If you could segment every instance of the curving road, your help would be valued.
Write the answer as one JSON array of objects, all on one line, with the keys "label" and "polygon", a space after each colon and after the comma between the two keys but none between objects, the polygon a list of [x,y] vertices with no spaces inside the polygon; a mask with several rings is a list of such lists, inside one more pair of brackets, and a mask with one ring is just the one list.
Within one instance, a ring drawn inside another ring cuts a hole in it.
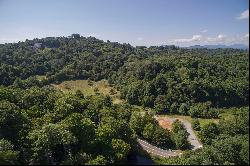
[{"label": "curving road", "polygon": [[[145,151],[154,155],[162,157],[170,157],[179,156],[183,153],[178,152],[174,152],[170,150],[165,150],[152,145],[145,141],[146,140],[137,139],[138,142]],[[172,121],[172,122],[178,119],[182,122],[186,129],[189,134],[188,139],[191,145],[191,149],[194,150],[198,149],[203,147],[201,143],[199,141],[192,128],[191,123],[186,120],[178,118],[167,118],[166,116],[167,119]],[[159,117],[155,117],[156,119]]]},{"label": "curving road", "polygon": [[181,153],[174,152],[170,150],[165,150],[157,147],[150,144],[144,140],[142,140],[138,138],[137,140],[138,142],[144,150],[151,154],[163,157],[173,157],[181,155]]},{"label": "curving road", "polygon": [[203,146],[198,139],[198,138],[195,134],[192,128],[191,123],[186,120],[178,118],[183,124],[185,127],[188,133],[189,133],[188,140],[191,145],[191,149],[194,150],[198,149],[203,147]]}]

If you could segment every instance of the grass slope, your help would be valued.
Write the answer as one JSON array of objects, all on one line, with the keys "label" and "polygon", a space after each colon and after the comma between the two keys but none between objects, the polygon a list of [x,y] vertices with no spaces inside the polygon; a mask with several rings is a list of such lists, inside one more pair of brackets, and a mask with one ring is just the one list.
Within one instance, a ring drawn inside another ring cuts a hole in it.
[{"label": "grass slope", "polygon": [[51,84],[52,86],[57,88],[58,89],[59,89],[65,93],[73,93],[78,90],[80,90],[85,96],[89,96],[94,95],[98,93],[105,95],[110,95],[112,99],[114,104],[118,104],[123,102],[124,101],[120,99],[120,92],[115,89],[116,88],[111,87],[107,81],[108,80],[101,80],[96,82],[88,80],[72,80],[70,81],[65,81],[59,84]]}]

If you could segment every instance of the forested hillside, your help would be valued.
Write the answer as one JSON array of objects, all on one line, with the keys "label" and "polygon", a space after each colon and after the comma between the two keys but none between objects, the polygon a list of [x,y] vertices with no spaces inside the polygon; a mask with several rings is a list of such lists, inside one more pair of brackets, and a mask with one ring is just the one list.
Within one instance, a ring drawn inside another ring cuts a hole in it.
[{"label": "forested hillside", "polygon": [[[212,106],[219,107],[248,105],[249,93],[248,81],[249,77],[249,65],[248,67],[249,54],[247,51],[231,49],[217,49],[213,50],[205,49],[186,49],[178,48],[174,46],[147,47],[137,47],[135,48],[128,44],[121,44],[107,41],[107,42],[91,37],[87,38],[75,34],[70,37],[65,37],[38,39],[30,40],[15,44],[6,44],[0,46],[1,70],[0,76],[1,76],[0,84],[7,86],[13,84],[17,86],[26,86],[33,83],[32,76],[39,75],[46,75],[46,79],[39,84],[45,84],[63,81],[73,79],[89,79],[94,80],[107,79],[121,89],[122,95],[130,104],[136,104],[151,107],[157,106],[160,111],[179,112],[174,107],[178,107],[183,103],[187,104],[211,101]],[[22,81],[27,78],[31,79],[23,83],[28,85],[22,85]],[[39,48],[35,47],[37,43],[41,44]]]},{"label": "forested hillside", "polygon": [[[184,128],[179,131],[170,131],[162,129],[152,115],[148,114],[143,116],[135,109],[134,105],[152,109],[155,114],[170,114],[189,115],[193,118],[220,118],[219,124],[212,123],[195,129],[199,133],[199,137],[206,147],[201,151],[189,153],[180,158],[171,160],[163,160],[159,159],[159,163],[186,164],[249,164],[249,156],[245,156],[249,151],[248,138],[249,118],[249,52],[245,50],[233,49],[187,49],[174,46],[154,46],[148,47],[140,46],[134,47],[129,44],[121,44],[116,42],[104,41],[91,37],[86,38],[77,34],[67,37],[50,37],[0,45],[0,164],[115,164],[127,163],[128,156],[138,153],[136,137],[143,138],[160,147],[184,150],[188,149],[187,135]],[[105,79],[121,93],[121,97],[127,103],[119,104],[113,104],[110,97],[99,94],[87,96],[79,91],[66,94],[50,86],[68,80],[81,80],[97,81]],[[220,116],[228,112],[228,116]],[[225,145],[225,149],[219,149]]]}]

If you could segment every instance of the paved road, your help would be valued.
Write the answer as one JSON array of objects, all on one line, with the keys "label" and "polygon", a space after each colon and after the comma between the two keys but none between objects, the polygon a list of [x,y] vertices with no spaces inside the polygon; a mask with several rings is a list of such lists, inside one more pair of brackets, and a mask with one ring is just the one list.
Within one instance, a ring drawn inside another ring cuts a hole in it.
[{"label": "paved road", "polygon": [[192,128],[191,123],[186,120],[182,119],[179,119],[184,125],[188,133],[189,133],[188,140],[189,141],[191,145],[191,149],[194,150],[198,149],[203,147],[199,140],[198,139],[198,138],[195,134]]},{"label": "paved road", "polygon": [[146,140],[137,139],[138,143],[142,146],[143,149],[147,151],[147,152],[152,154],[155,155],[163,157],[172,157],[181,155],[181,153],[174,152],[169,150],[165,150],[152,145],[145,141]]},{"label": "paved road", "polygon": [[[172,157],[181,155],[183,153],[178,152],[174,152],[170,150],[165,150],[152,145],[145,141],[140,139],[137,139],[138,142],[142,147],[145,150],[149,153],[159,156],[164,157]],[[191,123],[186,120],[178,118],[168,118],[168,120],[175,121],[177,119],[179,119],[184,125],[188,133],[189,133],[188,140],[190,143],[192,147],[190,148],[193,150],[195,150],[203,147],[201,143],[200,143],[191,126]],[[156,117],[155,117],[156,119],[158,118]]]},{"label": "paved road", "polygon": [[[199,140],[198,141],[198,137],[195,134],[193,130],[190,122],[184,119],[180,118],[174,118],[164,117],[167,119],[173,122],[178,119],[179,120],[181,121],[189,134],[188,138],[188,142],[189,141],[191,145],[191,149],[194,150],[198,149],[203,147]],[[155,116],[156,120],[157,119],[159,118]],[[162,116],[161,119],[163,118]]]}]

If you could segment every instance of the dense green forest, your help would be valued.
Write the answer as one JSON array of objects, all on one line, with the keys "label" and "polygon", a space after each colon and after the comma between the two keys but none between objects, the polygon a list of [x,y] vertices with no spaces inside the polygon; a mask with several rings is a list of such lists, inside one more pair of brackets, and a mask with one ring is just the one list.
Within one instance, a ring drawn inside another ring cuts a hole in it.
[{"label": "dense green forest", "polygon": [[[140,137],[161,148],[186,150],[190,148],[187,139],[187,132],[180,122],[174,122],[172,131],[161,128],[151,113],[142,114],[133,105],[152,109],[155,114],[171,114],[188,115],[194,118],[219,118],[219,123],[210,123],[201,127],[198,120],[194,120],[192,124],[204,146],[203,150],[193,151],[188,151],[178,158],[164,159],[153,159],[162,164],[249,164],[249,51],[237,49],[187,49],[174,46],[154,46],[148,47],[140,46],[134,47],[129,44],[121,44],[116,42],[104,41],[91,37],[86,38],[77,34],[67,37],[49,37],[41,39],[35,39],[17,43],[0,44],[0,164],[120,164],[129,163],[129,157],[140,153],[136,139]],[[121,92],[121,97],[127,103],[113,104],[110,96],[99,95],[87,96],[79,91],[65,94],[49,85],[76,79],[88,79],[94,81],[105,79]]]}]

